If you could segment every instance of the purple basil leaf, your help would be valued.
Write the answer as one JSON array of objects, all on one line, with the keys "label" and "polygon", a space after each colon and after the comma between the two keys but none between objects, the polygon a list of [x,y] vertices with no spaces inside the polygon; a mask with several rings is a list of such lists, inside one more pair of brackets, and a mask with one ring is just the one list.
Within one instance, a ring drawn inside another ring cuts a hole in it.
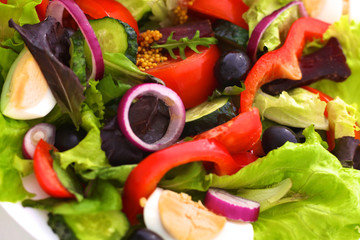
[{"label": "purple basil leaf", "polygon": [[67,32],[56,19],[49,17],[45,21],[32,25],[26,24],[21,27],[15,23],[12,19],[9,22],[9,26],[17,30],[20,34],[29,50],[37,62],[59,106],[64,113],[68,113],[76,126],[79,126],[81,119],[81,105],[85,98],[84,95],[84,89],[78,78],[68,66],[70,57],[69,54],[69,48],[70,44],[69,37]]}]

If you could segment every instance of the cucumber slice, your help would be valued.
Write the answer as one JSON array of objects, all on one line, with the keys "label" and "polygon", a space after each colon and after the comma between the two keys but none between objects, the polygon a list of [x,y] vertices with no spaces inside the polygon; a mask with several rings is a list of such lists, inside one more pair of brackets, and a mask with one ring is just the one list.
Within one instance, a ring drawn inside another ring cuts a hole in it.
[{"label": "cucumber slice", "polygon": [[183,132],[182,137],[193,136],[208,130],[226,122],[230,120],[236,116],[237,111],[235,105],[231,102],[231,98],[227,97],[221,97],[215,99],[211,101],[207,101],[193,108],[186,111],[186,123]]},{"label": "cucumber slice", "polygon": [[[104,17],[106,18],[91,20],[89,21],[95,33],[100,45],[102,52],[117,53],[123,53],[127,57],[133,62],[136,63],[137,46],[137,35],[133,28],[132,28],[126,23],[116,19],[109,17]],[[86,42],[85,47],[85,53],[86,63],[90,65],[91,63],[91,52]]]}]

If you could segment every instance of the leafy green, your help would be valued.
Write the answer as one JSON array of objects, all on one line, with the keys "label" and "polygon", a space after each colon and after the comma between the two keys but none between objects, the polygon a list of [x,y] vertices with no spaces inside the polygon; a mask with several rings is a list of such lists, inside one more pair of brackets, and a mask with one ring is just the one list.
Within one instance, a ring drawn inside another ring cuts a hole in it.
[{"label": "leafy green", "polygon": [[104,112],[105,108],[101,92],[97,89],[97,85],[101,82],[91,79],[90,79],[88,83],[88,87],[85,91],[85,102],[93,112],[96,117],[100,121],[104,119]]},{"label": "leafy green", "polygon": [[151,75],[141,71],[137,66],[122,53],[111,53],[105,52],[103,55],[105,67],[105,74],[108,75],[108,74],[112,76],[113,80],[118,82],[122,84],[127,84],[132,86],[146,82],[157,82],[163,84],[163,81]]},{"label": "leafy green", "polygon": [[60,163],[62,168],[65,169],[71,164],[73,165],[76,173],[81,173],[82,171],[86,171],[90,170],[97,169],[109,166],[108,161],[104,153],[101,149],[101,143],[100,130],[97,128],[92,128],[87,135],[78,145],[71,149],[64,152],[55,152],[54,155],[59,158]]},{"label": "leafy green", "polygon": [[[292,23],[299,17],[297,12],[298,8],[296,7],[292,7],[282,13],[279,17],[275,19],[267,29],[264,34],[259,44],[259,49],[264,52],[265,48],[269,51],[273,50],[280,45],[282,40],[286,34]],[[249,10],[245,13],[244,13],[243,17],[248,24],[249,28],[249,34],[251,34],[254,29],[259,22],[266,16],[270,14],[274,11],[284,6],[293,0],[255,0],[257,1],[249,0],[245,0],[244,3],[249,6]]]},{"label": "leafy green", "polygon": [[81,111],[81,104],[84,100],[83,87],[74,72],[67,66],[69,58],[69,47],[70,43],[68,39],[68,34],[55,18],[49,17],[42,22],[32,25],[25,25],[22,27],[16,24],[14,21],[10,20],[9,25],[17,30],[23,38],[26,45],[37,62],[56,100],[57,104],[61,107],[62,111],[69,114],[74,123],[77,128],[80,124],[81,118],[80,109]]},{"label": "leafy green", "polygon": [[354,107],[347,104],[342,100],[338,96],[327,104],[327,108],[328,116],[330,127],[334,133],[335,140],[347,136],[355,137],[355,133],[354,129],[360,121],[360,113]]},{"label": "leafy green", "polygon": [[55,214],[55,215],[50,213],[49,215],[48,213],[48,224],[53,231],[54,232],[58,235],[61,240],[78,240],[78,239],[75,234],[72,230],[66,223],[63,216],[61,215]]},{"label": "leafy green", "polygon": [[71,41],[70,50],[69,48],[71,58],[70,59],[70,67],[74,72],[77,76],[81,83],[85,86],[87,81],[86,74],[86,64],[84,48],[84,38],[80,31],[77,32],[71,36],[70,41]]},{"label": "leafy green", "polygon": [[126,91],[130,89],[132,87],[128,84],[122,83],[118,81],[114,81],[110,74],[101,80],[97,86],[96,84],[97,89],[101,92],[104,104],[106,104],[110,101],[114,99],[118,98],[124,95]]},{"label": "leafy green", "polygon": [[358,206],[360,191],[360,171],[353,169],[343,168],[337,158],[326,150],[320,137],[312,126],[303,131],[307,141],[303,144],[287,143],[281,147],[272,151],[266,156],[250,164],[231,176],[218,176],[212,175],[212,187],[216,187],[235,191],[242,188],[251,189],[257,189],[266,188],[287,179],[291,179],[292,183],[291,191],[302,196],[303,200],[278,205],[261,213],[258,220],[253,225],[255,232],[255,239],[299,239],[299,235],[303,239],[359,239],[360,234],[357,230],[360,226],[360,210]]},{"label": "leafy green", "polygon": [[22,156],[21,147],[24,134],[25,134],[30,127],[27,122],[14,120],[8,118],[0,114],[0,126],[1,130],[0,147],[0,201],[5,201],[14,202],[22,200],[28,197],[32,197],[34,195],[27,192],[23,187],[21,178],[29,173],[32,168],[28,164],[32,163],[26,160],[22,160]]},{"label": "leafy green", "polygon": [[0,88],[1,90],[4,83],[8,72],[12,64],[16,59],[18,55],[18,54],[13,51],[13,50],[5,48],[1,48],[0,46],[0,57],[1,55],[0,62]]},{"label": "leafy green", "polygon": [[212,44],[216,44],[217,43],[217,39],[213,37],[200,37],[200,32],[198,29],[192,39],[190,39],[187,37],[182,38],[178,40],[174,40],[173,37],[174,32],[171,32],[171,33],[167,39],[166,43],[162,44],[156,44],[156,43],[151,45],[151,48],[165,48],[173,59],[177,59],[177,57],[174,53],[173,50],[175,49],[179,49],[179,53],[181,58],[184,59],[186,58],[185,52],[185,48],[187,47],[197,53],[201,52],[197,50],[197,46],[200,46],[198,45],[209,47],[211,43]]},{"label": "leafy green", "polygon": [[13,19],[16,23],[20,25],[29,24],[34,24],[39,22],[39,20],[35,8],[35,6],[42,2],[39,0],[8,0],[6,4],[0,4],[0,42],[9,38],[13,37],[15,31],[8,26],[9,19]]},{"label": "leafy green", "polygon": [[360,96],[358,93],[358,89],[360,89],[360,81],[357,80],[360,78],[360,50],[357,44],[360,40],[360,23],[354,21],[350,22],[347,16],[343,16],[339,21],[330,26],[328,30],[324,35],[325,39],[330,39],[332,37],[336,37],[339,41],[342,47],[342,49],[346,57],[346,61],[351,70],[351,74],[349,78],[344,82],[336,83],[331,81],[325,80],[320,81],[311,85],[315,88],[333,97],[339,97],[348,104],[360,107]]},{"label": "leafy green", "polygon": [[288,92],[283,92],[277,96],[272,96],[261,91],[255,96],[254,106],[259,109],[261,116],[276,122],[280,124],[293,127],[304,128],[314,124],[316,129],[328,130],[329,124],[324,114],[326,103],[320,100],[317,95],[301,88],[297,88]]}]

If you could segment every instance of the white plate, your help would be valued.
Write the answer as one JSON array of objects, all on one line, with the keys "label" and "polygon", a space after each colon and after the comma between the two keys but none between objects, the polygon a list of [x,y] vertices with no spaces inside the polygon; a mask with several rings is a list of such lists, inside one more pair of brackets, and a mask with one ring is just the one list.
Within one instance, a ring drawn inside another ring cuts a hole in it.
[{"label": "white plate", "polygon": [[[59,240],[58,235],[54,234],[50,227],[47,224],[47,212],[31,208],[25,208],[19,203],[15,203],[1,202],[0,204],[11,217],[27,232],[33,237],[38,240]],[[36,198],[35,196],[34,199],[41,199],[49,196],[41,189],[33,173],[23,179],[23,183],[25,188],[30,192],[36,194]]]}]

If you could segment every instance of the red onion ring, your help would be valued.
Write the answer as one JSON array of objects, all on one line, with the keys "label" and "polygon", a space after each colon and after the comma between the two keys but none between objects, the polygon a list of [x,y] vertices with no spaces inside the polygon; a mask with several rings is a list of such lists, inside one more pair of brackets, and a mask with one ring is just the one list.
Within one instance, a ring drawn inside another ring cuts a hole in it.
[{"label": "red onion ring", "polygon": [[[120,101],[118,109],[118,123],[120,128],[123,133],[134,145],[143,150],[148,151],[156,151],[168,147],[177,141],[181,134],[185,124],[185,108],[179,96],[172,90],[162,85],[155,83],[144,83],[136,86],[127,91]],[[129,119],[129,110],[133,100],[144,95],[148,95],[157,97],[163,101],[169,107],[170,117],[170,122],[167,130],[164,136],[156,142],[149,144],[140,139],[132,130]]]},{"label": "red onion ring", "polygon": [[275,11],[269,15],[263,18],[256,26],[251,34],[251,35],[248,42],[247,50],[247,55],[249,56],[253,63],[255,63],[257,59],[256,55],[259,43],[263,35],[266,30],[275,19],[282,13],[286,10],[293,6],[298,5],[299,7],[299,11],[301,16],[304,17],[308,15],[302,2],[300,1],[292,1],[283,7]]},{"label": "red onion ring", "polygon": [[47,9],[46,15],[51,16],[57,19],[61,24],[62,22],[64,8],[69,12],[78,25],[86,40],[88,44],[92,54],[92,72],[89,78],[94,78],[98,80],[102,78],[104,74],[104,62],[102,54],[100,45],[96,37],[95,33],[90,24],[84,13],[78,5],[72,0],[54,0],[49,2],[50,3]]},{"label": "red onion ring", "polygon": [[55,138],[56,128],[54,125],[47,123],[39,123],[34,126],[28,130],[23,139],[22,150],[23,156],[27,159],[33,159],[35,149],[39,140],[42,139],[48,143],[53,145],[55,142]]},{"label": "red onion ring", "polygon": [[239,197],[234,195],[232,195],[227,192],[223,190],[217,189],[209,189],[206,195],[205,200],[205,206],[210,210],[217,214],[227,217],[229,219],[242,221],[247,222],[255,222],[258,217],[260,209],[260,204],[257,202]]}]

